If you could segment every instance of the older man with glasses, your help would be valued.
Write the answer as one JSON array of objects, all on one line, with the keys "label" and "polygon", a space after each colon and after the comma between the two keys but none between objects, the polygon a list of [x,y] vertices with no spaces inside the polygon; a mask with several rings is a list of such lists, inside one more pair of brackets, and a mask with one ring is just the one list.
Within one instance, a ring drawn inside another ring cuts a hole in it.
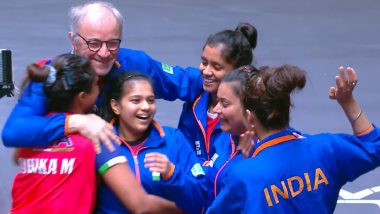
[{"label": "older man with glasses", "polygon": [[121,40],[123,25],[123,18],[119,11],[110,4],[108,3],[102,2],[98,3],[86,4],[74,7],[70,10],[69,16],[71,20],[71,32],[68,33],[72,43],[73,52],[87,57],[91,62],[92,65],[99,76],[104,76],[110,72],[118,55]]},{"label": "older man with glasses", "polygon": [[97,52],[103,47],[103,43],[105,43],[107,48],[110,52],[118,50],[121,42],[121,39],[113,39],[106,41],[102,41],[97,39],[93,39],[87,40],[82,36],[78,33],[76,35],[83,39],[86,43],[90,51]]},{"label": "older man with glasses", "polygon": [[[71,30],[68,34],[72,44],[72,53],[87,57],[99,77],[100,94],[97,100],[97,107],[104,105],[104,97],[113,78],[121,72],[135,70],[143,73],[153,78],[156,95],[160,98],[168,100],[174,100],[178,98],[183,100],[192,99],[199,93],[195,90],[190,93],[188,89],[192,81],[192,86],[201,90],[202,76],[197,68],[188,68],[172,67],[154,60],[142,51],[120,48],[123,25],[123,18],[119,11],[111,4],[106,2],[93,2],[84,4],[71,8],[69,15],[71,20]],[[31,82],[27,87],[8,119],[3,129],[2,138],[5,146],[16,147],[44,146],[71,133],[79,132],[93,141],[97,152],[101,152],[99,142],[103,142],[109,150],[113,150],[111,140],[117,140],[111,125],[94,114],[84,115],[70,115],[56,114],[52,117],[45,117],[47,110],[43,88],[43,84]],[[50,60],[43,60],[38,64],[42,65],[51,63]],[[182,72],[187,72],[186,79],[181,75],[175,75]],[[193,84],[200,84],[198,87]]]}]

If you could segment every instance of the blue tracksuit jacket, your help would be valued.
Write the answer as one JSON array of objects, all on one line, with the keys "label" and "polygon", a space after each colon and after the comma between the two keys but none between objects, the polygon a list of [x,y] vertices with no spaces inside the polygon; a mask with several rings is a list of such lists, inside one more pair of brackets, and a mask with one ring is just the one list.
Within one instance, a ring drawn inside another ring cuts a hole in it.
[{"label": "blue tracksuit jacket", "polygon": [[[213,158],[215,154],[221,160],[226,161],[233,153],[235,149],[235,146],[231,138],[230,134],[224,131],[220,128],[221,124],[219,121],[212,133],[210,138],[210,142],[207,142],[206,138],[207,120],[207,116],[208,102],[210,94],[204,91],[193,101],[187,102],[183,104],[183,108],[180,119],[178,127],[184,134],[189,140],[199,159],[204,162],[209,161]],[[222,166],[219,165],[215,167]]]},{"label": "blue tracksuit jacket", "polygon": [[[187,213],[201,213],[203,207],[206,202],[207,192],[203,185],[206,178],[202,168],[191,148],[186,141],[186,139],[180,131],[176,129],[168,127],[160,127],[155,121],[151,125],[151,130],[143,146],[135,153],[129,147],[129,145],[124,144],[116,148],[127,158],[129,166],[146,191],[150,194],[154,194],[175,202],[178,207]],[[168,158],[175,166],[174,172],[168,180],[154,180],[152,174],[148,169],[144,167],[144,159],[146,154],[152,152],[158,152],[167,155]],[[114,193],[103,182],[98,189],[97,206],[96,213],[128,213],[128,211],[122,204]],[[114,158],[112,153],[105,152],[100,154],[102,161],[97,161],[97,166],[103,165]],[[119,128],[115,126],[116,132]]]},{"label": "blue tracksuit jacket", "polygon": [[[228,155],[220,155],[219,159],[227,160],[234,151],[231,143],[229,134],[221,130],[219,123],[212,134],[210,142],[206,142],[205,134],[207,119],[207,103],[209,94],[203,91],[202,84],[202,77],[200,71],[194,68],[188,68],[184,69],[178,66],[172,67],[154,60],[143,52],[129,49],[120,48],[119,54],[116,62],[110,73],[105,76],[104,81],[104,88],[102,89],[97,101],[97,106],[104,105],[104,94],[108,92],[108,87],[111,83],[112,78],[122,72],[130,70],[136,70],[150,76],[153,81],[155,93],[158,98],[162,98],[168,100],[180,99],[185,101],[178,128],[183,132],[190,142],[200,160],[204,161],[208,161],[216,154],[228,152]],[[15,147],[30,146],[45,146],[57,139],[64,137],[65,133],[65,128],[66,116],[62,114],[58,114],[50,118],[40,117],[45,115],[47,111],[46,106],[46,98],[43,92],[43,83],[32,82],[26,88],[24,93],[19,100],[5,124],[3,129],[2,136],[3,142],[5,146]],[[29,129],[29,124],[33,124],[33,129]]]},{"label": "blue tracksuit jacket", "polygon": [[360,136],[355,136],[347,134],[326,134],[310,135],[305,138],[296,139],[289,130],[272,135],[260,142],[253,155],[254,157],[237,163],[227,174],[221,191],[207,212],[211,213],[333,213],[341,187],[346,183],[371,170],[380,165],[380,130],[376,127],[368,133]]},{"label": "blue tracksuit jacket", "polygon": [[[12,111],[4,126],[2,133],[3,142],[5,146],[14,147],[22,147],[45,146],[54,140],[59,139],[65,136],[65,128],[66,116],[63,114],[57,114],[50,118],[42,117],[47,113],[46,104],[46,98],[43,89],[43,83],[32,82],[25,89],[25,91]],[[108,86],[111,84],[110,80],[116,75],[121,72],[132,70],[136,70],[151,77],[154,83],[156,97],[168,100],[180,99],[186,101],[195,99],[201,93],[202,87],[202,78],[198,69],[189,67],[185,69],[178,67],[172,67],[154,60],[142,51],[120,48],[118,57],[116,62],[109,74],[107,74],[104,80],[104,86],[97,102],[98,105],[102,105],[104,101],[103,99],[104,93],[108,90]],[[33,123],[33,129],[28,128]]]},{"label": "blue tracksuit jacket", "polygon": [[[207,121],[207,103],[209,94],[203,91],[202,78],[200,71],[194,68],[188,68],[184,69],[178,66],[172,67],[154,60],[143,52],[139,51],[121,48],[116,62],[110,73],[105,76],[104,81],[104,85],[98,98],[97,105],[99,106],[104,104],[104,95],[107,91],[112,79],[121,72],[132,70],[136,70],[147,75],[153,80],[155,93],[158,98],[162,98],[168,100],[180,99],[185,101],[179,124],[179,128],[189,140],[198,157],[202,161],[215,162],[213,169],[218,170],[229,158],[235,152],[235,146],[231,139],[230,135],[220,129],[219,123],[212,134],[210,142],[206,142],[205,134]],[[55,140],[65,136],[66,115],[62,114],[57,114],[49,118],[43,117],[47,112],[46,105],[46,99],[43,89],[43,83],[32,82],[27,87],[6,122],[3,129],[2,136],[3,142],[5,146],[16,147],[22,147],[45,146]],[[33,129],[29,129],[29,124],[33,124]],[[209,190],[213,191],[214,187]]]}]

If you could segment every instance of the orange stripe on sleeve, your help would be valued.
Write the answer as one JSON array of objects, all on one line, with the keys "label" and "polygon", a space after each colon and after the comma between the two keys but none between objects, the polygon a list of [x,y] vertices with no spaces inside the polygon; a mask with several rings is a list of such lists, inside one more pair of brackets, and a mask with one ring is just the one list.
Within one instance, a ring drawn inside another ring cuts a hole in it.
[{"label": "orange stripe on sleeve", "polygon": [[171,178],[174,172],[175,166],[172,162],[171,164],[171,168],[168,174],[164,176],[165,175],[162,176],[163,180],[167,180]]},{"label": "orange stripe on sleeve", "polygon": [[364,135],[369,133],[370,132],[374,129],[373,125],[371,125],[371,126],[363,131],[356,134],[354,135],[359,136]]},{"label": "orange stripe on sleeve", "polygon": [[66,115],[65,123],[64,130],[64,135],[67,136],[70,134],[69,131],[69,120],[71,116],[72,115]]}]

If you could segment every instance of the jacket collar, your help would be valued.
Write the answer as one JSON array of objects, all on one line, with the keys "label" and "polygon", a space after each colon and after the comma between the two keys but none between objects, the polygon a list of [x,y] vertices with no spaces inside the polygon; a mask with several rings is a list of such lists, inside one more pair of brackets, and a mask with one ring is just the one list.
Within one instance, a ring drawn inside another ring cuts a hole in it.
[{"label": "jacket collar", "polygon": [[298,139],[294,135],[292,131],[292,129],[286,129],[286,130],[279,132],[276,133],[271,135],[259,142],[257,142],[255,150],[252,156],[252,157],[256,157],[260,152],[266,149],[291,140]]},{"label": "jacket collar", "polygon": [[[151,132],[147,135],[149,136],[146,138],[144,146],[147,147],[158,147],[164,144],[165,142],[165,133],[163,128],[154,120],[153,120],[148,129]],[[116,135],[120,137],[119,129],[119,125],[117,122],[116,124],[114,118],[111,122],[112,126],[113,125]]]},{"label": "jacket collar", "polygon": [[[202,123],[203,127],[206,127],[207,125],[207,119],[208,103],[210,96],[211,96],[209,92],[203,91],[199,97],[194,101],[192,109],[193,109],[193,113],[196,118],[197,119]],[[215,127],[215,129],[220,129],[221,124],[219,121],[218,123]]]}]

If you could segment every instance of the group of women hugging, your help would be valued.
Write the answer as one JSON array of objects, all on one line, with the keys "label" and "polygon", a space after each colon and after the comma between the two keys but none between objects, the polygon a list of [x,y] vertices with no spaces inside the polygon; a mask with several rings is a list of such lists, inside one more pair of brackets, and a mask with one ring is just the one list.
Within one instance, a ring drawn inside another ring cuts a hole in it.
[{"label": "group of women hugging", "polygon": [[[356,71],[350,67],[339,67],[339,74],[335,77],[336,85],[328,90],[329,97],[340,105],[352,127],[353,134],[340,134],[326,133],[309,135],[290,126],[291,95],[306,86],[306,72],[297,66],[285,65],[276,67],[255,65],[253,54],[257,41],[257,29],[249,23],[241,23],[233,30],[226,30],[210,35],[203,46],[199,68],[171,66],[158,62],[142,52],[119,47],[120,38],[104,36],[112,33],[97,35],[91,29],[100,26],[92,24],[91,7],[100,7],[108,25],[101,30],[105,31],[114,25],[119,37],[121,29],[117,10],[107,3],[99,3],[85,4],[72,10],[73,24],[71,36],[74,51],[28,66],[19,101],[6,122],[2,134],[4,145],[17,148],[16,158],[21,170],[15,176],[12,192],[12,207],[9,213],[235,213],[332,213],[336,207],[339,191],[344,184],[373,169],[380,165],[380,130],[368,120],[352,93],[358,81]],[[154,119],[157,98],[169,100],[181,99],[184,103],[177,128],[162,126]],[[90,129],[104,123],[105,127],[93,128],[102,133],[95,141]],[[100,72],[102,65],[108,71]]]}]

